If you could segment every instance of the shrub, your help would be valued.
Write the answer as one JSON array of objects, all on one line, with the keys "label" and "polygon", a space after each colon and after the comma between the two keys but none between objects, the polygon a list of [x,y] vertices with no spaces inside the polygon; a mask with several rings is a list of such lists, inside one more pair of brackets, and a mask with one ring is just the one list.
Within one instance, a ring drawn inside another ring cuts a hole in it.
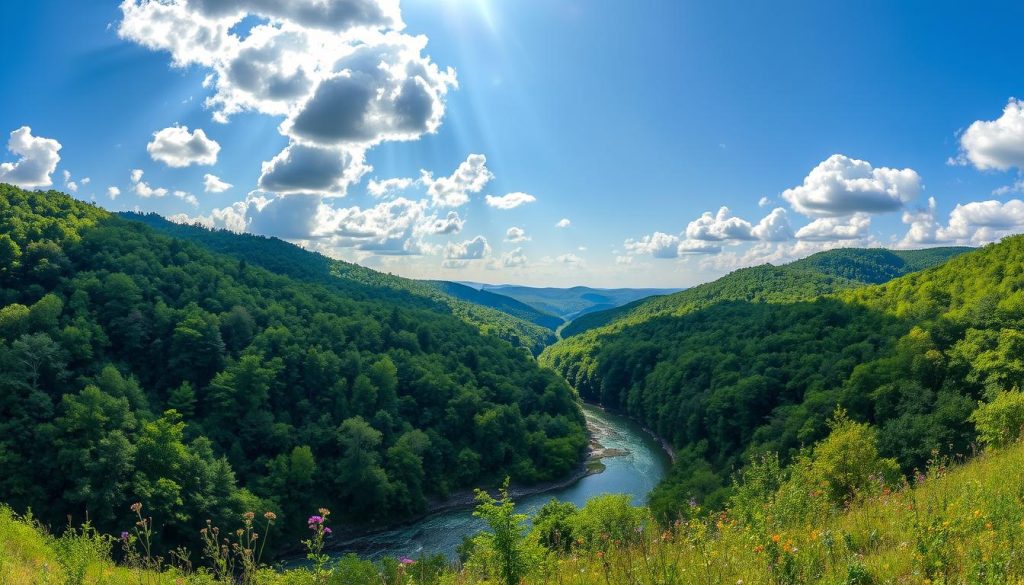
[{"label": "shrub", "polygon": [[1006,445],[1019,439],[1024,428],[1024,393],[1017,391],[1009,391],[998,394],[990,403],[979,403],[978,408],[970,415],[970,421],[974,423],[977,430],[979,440],[984,444],[990,447],[998,447]]}]

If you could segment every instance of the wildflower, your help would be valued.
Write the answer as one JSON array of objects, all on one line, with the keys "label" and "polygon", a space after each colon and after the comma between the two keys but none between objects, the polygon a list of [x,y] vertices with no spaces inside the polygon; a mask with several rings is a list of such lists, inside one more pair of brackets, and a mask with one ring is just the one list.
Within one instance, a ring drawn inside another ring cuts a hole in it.
[{"label": "wildflower", "polygon": [[753,552],[757,553],[761,553],[765,550],[763,545],[756,545],[753,550]]},{"label": "wildflower", "polygon": [[601,551],[598,551],[596,555],[599,559],[603,559],[604,555],[605,554]]},{"label": "wildflower", "polygon": [[131,504],[130,508],[133,512],[138,513],[140,512],[142,508],[142,504],[138,502]]},{"label": "wildflower", "polygon": [[122,541],[126,541],[128,540],[130,536],[129,532],[125,531],[122,531],[121,535],[121,539]]},{"label": "wildflower", "polygon": [[772,542],[776,543],[780,542],[781,538],[781,534],[773,534],[771,537]]},{"label": "wildflower", "polygon": [[973,513],[973,514],[975,518],[979,518],[981,515],[981,511],[979,510],[975,510]]},{"label": "wildflower", "polygon": [[414,564],[415,562],[414,560],[407,557],[402,557],[398,560],[402,565],[406,565],[406,566]]},{"label": "wildflower", "polygon": [[266,512],[265,511],[264,518],[267,520],[271,522],[275,521],[277,517],[275,513],[270,511]]},{"label": "wildflower", "polygon": [[254,519],[255,515],[253,512],[249,511],[243,514],[243,519],[247,521],[251,521]]},{"label": "wildflower", "polygon": [[319,508],[318,511],[321,516],[325,517],[330,515],[330,513],[329,509],[325,508]]},{"label": "wildflower", "polygon": [[329,527],[324,527],[323,531],[325,535],[329,535],[332,533],[332,529]]},{"label": "wildflower", "polygon": [[314,515],[308,518],[308,523],[311,529],[318,525],[323,524],[324,520],[322,516],[318,515]]},{"label": "wildflower", "polygon": [[696,508],[698,504],[695,498],[691,497],[688,502],[690,507],[692,508]]},{"label": "wildflower", "polygon": [[988,530],[992,530],[993,526],[994,525],[990,522],[988,522],[985,524],[985,528]]}]

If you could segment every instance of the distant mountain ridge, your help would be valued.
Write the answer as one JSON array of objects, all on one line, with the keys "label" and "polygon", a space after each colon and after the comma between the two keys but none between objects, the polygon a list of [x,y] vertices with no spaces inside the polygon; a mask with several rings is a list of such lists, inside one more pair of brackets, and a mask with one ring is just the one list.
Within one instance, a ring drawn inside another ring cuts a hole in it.
[{"label": "distant mountain ridge", "polygon": [[542,312],[552,314],[569,321],[586,314],[618,307],[647,297],[678,292],[681,289],[641,288],[622,288],[608,289],[580,286],[566,288],[550,287],[533,287],[510,284],[495,285],[478,283],[465,282],[464,285],[513,298]]}]

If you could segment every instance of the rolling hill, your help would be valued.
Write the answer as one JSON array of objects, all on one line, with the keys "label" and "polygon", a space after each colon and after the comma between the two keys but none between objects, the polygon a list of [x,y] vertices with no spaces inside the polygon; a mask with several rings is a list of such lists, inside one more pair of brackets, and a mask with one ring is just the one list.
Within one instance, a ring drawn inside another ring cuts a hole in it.
[{"label": "rolling hill", "polygon": [[618,322],[636,322],[662,315],[680,315],[715,302],[726,300],[742,300],[754,302],[782,302],[799,299],[810,299],[819,295],[866,284],[878,284],[906,274],[940,264],[950,258],[971,250],[965,247],[944,247],[921,250],[841,249],[820,252],[789,264],[780,266],[765,265],[738,270],[712,282],[670,295],[639,300],[614,309],[591,313],[573,320],[560,331],[562,339]]},{"label": "rolling hill", "polygon": [[383,298],[406,305],[452,314],[486,333],[528,350],[535,356],[556,339],[554,332],[558,325],[550,316],[501,298],[469,291],[437,281],[419,281],[376,271],[309,251],[277,238],[235,233],[224,230],[210,230],[199,226],[176,224],[156,214],[121,213],[125,218],[141,222],[167,235],[195,242],[214,252],[226,254],[276,273],[305,281],[329,286],[351,298],[366,299]]},{"label": "rolling hill", "polygon": [[312,256],[278,243],[220,232],[212,239],[270,263],[294,261],[292,271],[310,270],[306,277],[281,276],[237,256],[214,252],[194,241],[174,237],[55,192],[28,192],[0,183],[0,497],[14,509],[52,527],[85,520],[106,533],[117,533],[138,521],[128,506],[145,501],[148,513],[159,519],[160,547],[199,543],[197,529],[206,520],[233,525],[245,510],[271,510],[279,516],[277,532],[305,534],[307,511],[329,505],[351,527],[395,522],[423,512],[429,499],[442,499],[455,490],[496,483],[508,475],[527,483],[559,478],[578,465],[587,441],[583,417],[569,386],[522,351],[437,307],[440,300],[400,289],[395,278],[353,267],[363,281],[332,279],[319,270],[346,266],[326,262],[316,269]]},{"label": "rolling hill", "polygon": [[[633,416],[679,448],[679,460],[670,477],[651,496],[656,511],[676,510],[690,494],[718,502],[728,492],[728,475],[758,453],[776,451],[786,458],[827,433],[826,420],[838,404],[853,416],[878,426],[881,452],[896,459],[906,472],[926,465],[934,450],[951,455],[968,453],[973,436],[967,418],[979,399],[1014,387],[1014,376],[1004,369],[1024,356],[1009,357],[1016,329],[1024,322],[1020,287],[1024,264],[1024,238],[1016,237],[966,254],[958,249],[930,253],[927,263],[953,256],[940,265],[873,286],[802,267],[760,267],[736,272],[708,285],[651,301],[649,306],[605,326],[561,341],[541,355],[541,362],[564,375],[584,397]],[[840,252],[843,257],[853,257],[864,277],[875,273],[877,256]],[[814,262],[853,275],[831,254],[815,257]]]}]

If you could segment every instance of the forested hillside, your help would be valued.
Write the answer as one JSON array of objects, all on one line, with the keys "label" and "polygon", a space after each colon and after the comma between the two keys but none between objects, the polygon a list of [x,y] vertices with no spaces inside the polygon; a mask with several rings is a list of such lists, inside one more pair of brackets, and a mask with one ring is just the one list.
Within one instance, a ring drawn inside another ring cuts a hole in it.
[{"label": "forested hillside", "polygon": [[[1018,331],[1024,323],[1024,238],[1016,237],[952,259],[940,266],[877,285],[846,290],[812,300],[784,299],[723,300],[677,315],[664,315],[606,328],[602,336],[587,340],[592,332],[558,343],[541,360],[566,376],[584,397],[627,412],[679,447],[680,459],[669,480],[653,493],[652,505],[658,513],[673,514],[690,495],[720,502],[727,492],[727,477],[757,453],[777,451],[785,458],[825,435],[827,418],[837,405],[845,407],[853,418],[878,426],[881,453],[896,459],[906,473],[924,466],[935,451],[947,454],[968,453],[974,436],[968,417],[979,399],[1018,387],[1024,364]],[[761,267],[764,274],[777,274],[777,269]]]},{"label": "forested hillside", "polygon": [[783,266],[765,265],[737,270],[717,280],[670,295],[638,300],[618,308],[593,313],[577,318],[560,331],[563,339],[608,325],[626,325],[663,315],[681,315],[714,302],[729,300],[760,302],[784,302],[809,299],[843,289],[868,284],[878,284],[906,274],[934,266],[972,249],[964,247],[946,247],[912,251],[877,249],[840,249],[821,252]]},{"label": "forested hillside", "polygon": [[333,259],[318,253],[306,250],[277,238],[235,233],[224,230],[211,230],[198,226],[176,224],[156,214],[123,213],[123,217],[142,222],[167,235],[196,242],[215,252],[227,254],[275,273],[310,282],[330,286],[351,299],[387,299],[408,306],[420,307],[452,314],[490,335],[494,335],[518,347],[523,347],[536,355],[555,340],[554,330],[561,323],[552,321],[552,317],[524,307],[495,302],[502,299],[471,298],[467,295],[452,295],[448,287],[431,282],[414,280],[379,272],[351,263]]},{"label": "forested hillside", "polygon": [[477,289],[463,284],[446,281],[423,281],[436,287],[441,291],[456,298],[479,305],[493,308],[513,316],[554,331],[564,323],[563,319],[552,314],[544,312],[508,296],[482,289]]},{"label": "forested hillside", "polygon": [[[555,478],[577,466],[586,442],[584,420],[569,386],[521,351],[459,320],[385,292],[350,296],[316,278],[292,279],[119,217],[56,192],[28,192],[0,184],[0,493],[8,504],[55,527],[88,519],[103,532],[116,533],[135,524],[128,504],[139,500],[158,521],[164,545],[195,539],[207,518],[229,526],[246,510],[274,510],[286,532],[303,532],[308,511],[326,504],[343,523],[386,522],[421,512],[429,499],[510,476],[524,483]],[[246,249],[259,240],[220,233],[211,238]],[[268,259],[288,264],[288,259],[268,253]]]}]

